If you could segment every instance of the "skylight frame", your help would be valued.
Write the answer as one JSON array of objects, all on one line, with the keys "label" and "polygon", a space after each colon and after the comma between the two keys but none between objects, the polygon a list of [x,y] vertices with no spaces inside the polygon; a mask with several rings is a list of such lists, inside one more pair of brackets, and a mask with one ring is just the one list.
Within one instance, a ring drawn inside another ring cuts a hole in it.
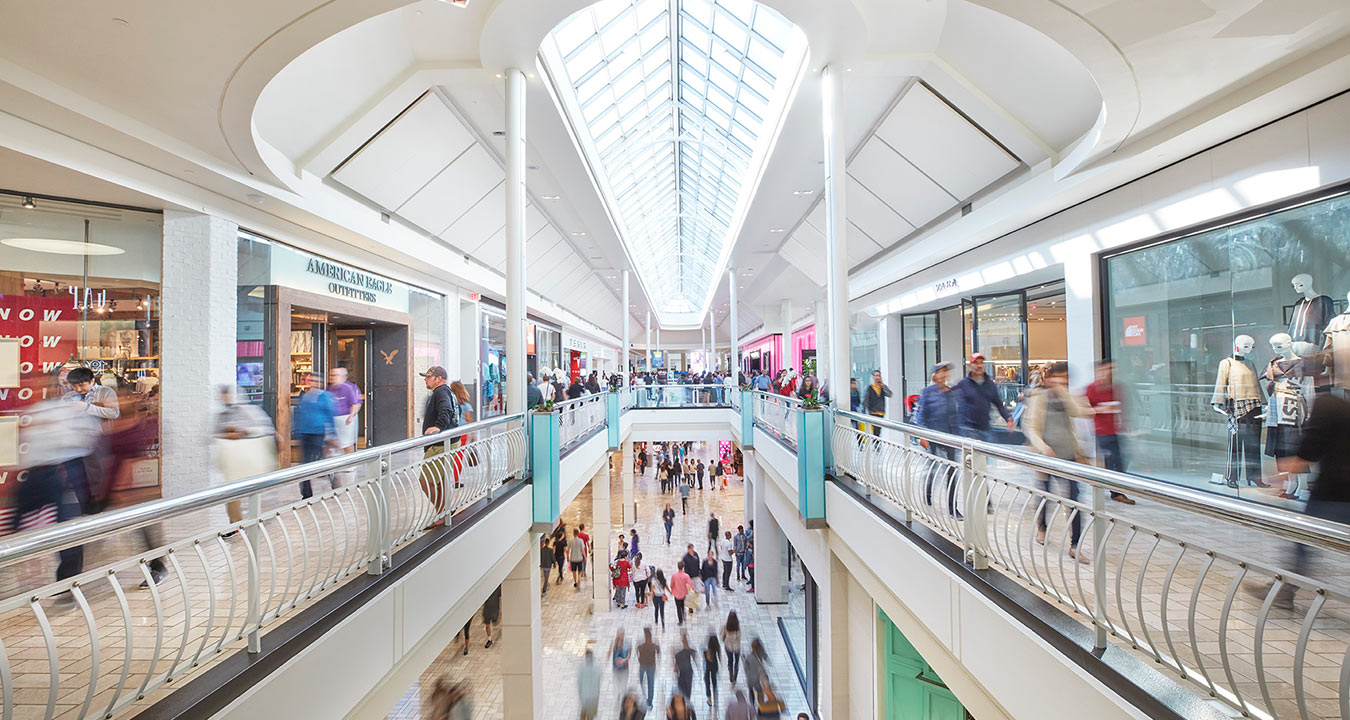
[{"label": "skylight frame", "polygon": [[[663,326],[700,324],[707,311],[771,152],[807,64],[805,34],[771,8],[746,0],[606,0],[570,16],[549,35],[540,51],[541,67],[615,229]],[[665,37],[656,39],[660,27],[667,27]],[[650,146],[669,143],[668,152]]]}]

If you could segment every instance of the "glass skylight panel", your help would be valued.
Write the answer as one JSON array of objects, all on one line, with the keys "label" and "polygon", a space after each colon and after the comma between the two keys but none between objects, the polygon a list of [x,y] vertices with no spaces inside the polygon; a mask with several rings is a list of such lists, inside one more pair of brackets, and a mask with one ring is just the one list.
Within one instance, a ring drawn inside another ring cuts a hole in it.
[{"label": "glass skylight panel", "polygon": [[606,0],[578,12],[553,31],[541,51],[542,61],[610,214],[659,315],[678,315],[684,323],[706,308],[749,203],[750,189],[757,184],[792,88],[801,72],[806,52],[805,37],[777,12],[749,0]]}]

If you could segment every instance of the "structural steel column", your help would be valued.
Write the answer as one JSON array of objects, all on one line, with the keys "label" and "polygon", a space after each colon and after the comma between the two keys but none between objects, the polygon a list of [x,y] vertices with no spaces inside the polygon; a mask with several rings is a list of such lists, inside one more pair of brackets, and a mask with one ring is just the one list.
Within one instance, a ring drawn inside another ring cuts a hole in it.
[{"label": "structural steel column", "polygon": [[730,363],[729,370],[733,373],[732,377],[738,380],[740,369],[738,322],[737,291],[735,269],[728,269],[730,324]]},{"label": "structural steel column", "polygon": [[593,587],[593,612],[598,613],[607,612],[610,608],[610,580],[608,564],[618,550],[614,546],[614,532],[610,520],[611,492],[610,464],[607,460],[592,478],[592,526],[590,533],[593,550],[590,577]]},{"label": "structural steel column", "polygon": [[846,181],[843,105],[843,80],[841,68],[830,65],[822,69],[823,123],[825,181],[827,290],[829,344],[828,363],[831,372],[840,377],[848,377],[851,366],[849,355],[850,349],[848,301],[847,222],[845,201]]},{"label": "structural steel column", "polygon": [[630,325],[631,317],[629,311],[629,271],[625,269],[622,273],[622,311],[621,315],[622,327],[622,343],[620,353],[621,390],[627,393],[631,387],[629,366],[630,334]]},{"label": "structural steel column", "polygon": [[645,369],[648,374],[652,371],[652,350],[651,313],[649,309],[646,314],[645,341]]},{"label": "structural steel column", "polygon": [[506,248],[506,388],[507,412],[513,414],[525,411],[526,396],[525,319],[526,261],[525,238],[526,180],[526,77],[520,69],[510,68],[505,71],[506,89],[506,221],[505,226]]},{"label": "structural steel column", "polygon": [[500,650],[503,684],[503,717],[507,720],[541,720],[546,716],[543,689],[541,615],[539,544],[531,533],[530,549],[511,571],[502,585]]}]

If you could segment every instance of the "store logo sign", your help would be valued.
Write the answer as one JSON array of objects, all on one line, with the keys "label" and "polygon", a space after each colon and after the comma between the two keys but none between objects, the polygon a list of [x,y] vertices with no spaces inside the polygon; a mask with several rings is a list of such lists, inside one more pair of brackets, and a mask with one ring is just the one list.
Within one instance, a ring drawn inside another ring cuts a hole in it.
[{"label": "store logo sign", "polygon": [[959,289],[958,279],[952,278],[935,284],[934,288],[936,296],[942,296],[957,292]]},{"label": "store logo sign", "polygon": [[1123,319],[1123,334],[1122,345],[1127,346],[1141,346],[1146,344],[1146,316],[1132,316]]}]

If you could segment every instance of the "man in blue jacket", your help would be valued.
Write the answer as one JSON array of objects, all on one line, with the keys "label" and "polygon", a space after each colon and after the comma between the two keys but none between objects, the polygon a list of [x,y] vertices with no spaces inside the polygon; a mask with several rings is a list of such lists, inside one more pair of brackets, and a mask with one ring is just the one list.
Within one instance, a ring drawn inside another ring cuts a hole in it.
[{"label": "man in blue jacket", "polygon": [[[956,392],[947,385],[950,363],[940,362],[931,367],[931,384],[923,389],[912,421],[921,427],[949,434],[959,434],[960,414]],[[933,462],[926,473],[925,501],[932,505],[932,491],[934,483],[940,476],[948,491],[948,512],[961,520],[961,515],[956,510],[956,477],[952,467],[943,463]],[[957,448],[920,439],[920,445],[936,456],[952,462],[956,462]]]},{"label": "man in blue jacket", "polygon": [[964,436],[982,440],[990,440],[990,409],[995,409],[1004,420],[1009,430],[1016,429],[1011,414],[1001,401],[997,384],[985,371],[985,356],[980,353],[974,353],[969,358],[968,373],[954,388],[960,412],[959,431]]}]

